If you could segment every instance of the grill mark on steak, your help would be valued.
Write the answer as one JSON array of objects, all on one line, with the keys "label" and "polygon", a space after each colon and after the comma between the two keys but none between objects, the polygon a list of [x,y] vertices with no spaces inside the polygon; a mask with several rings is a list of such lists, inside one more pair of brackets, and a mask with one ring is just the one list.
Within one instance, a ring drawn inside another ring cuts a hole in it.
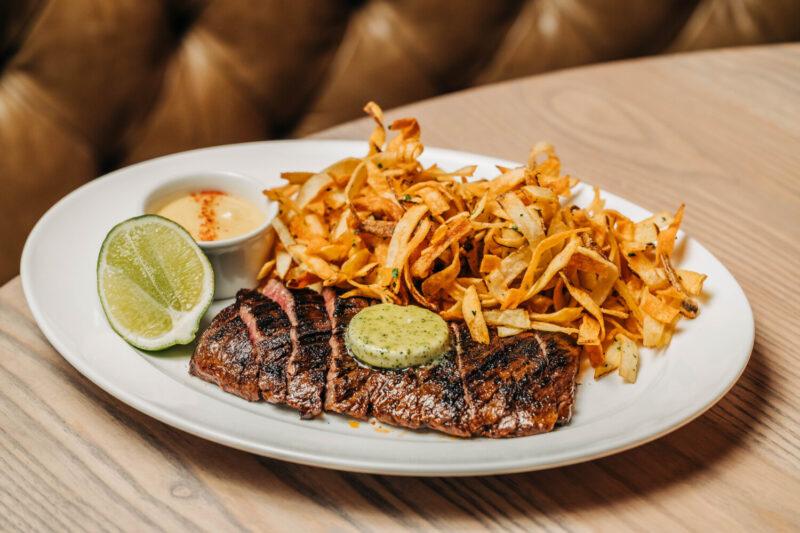
[{"label": "grill mark on steak", "polygon": [[[502,388],[504,381],[500,375],[503,369],[497,367],[501,364],[507,362],[502,351],[489,345],[477,344],[472,338],[466,324],[455,324],[453,330],[456,336],[457,356],[457,365],[465,393],[465,400],[469,411],[468,430],[470,434],[474,434],[483,427],[493,424],[502,417],[505,411],[506,404],[509,400],[507,386]],[[490,337],[496,339],[496,334]]]},{"label": "grill mark on steak", "polygon": [[223,390],[251,401],[260,400],[260,393],[258,384],[259,370],[259,363],[257,355],[254,351],[248,328],[237,312],[247,291],[240,291],[237,295],[236,302],[219,313],[210,326],[201,336],[190,362],[190,374],[200,377],[205,380],[219,385]]},{"label": "grill mark on steak", "polygon": [[330,340],[331,354],[326,387],[325,410],[346,414],[361,419],[368,419],[370,411],[369,394],[367,383],[372,369],[361,366],[348,352],[345,344],[344,335],[350,320],[361,310],[375,303],[375,301],[360,297],[340,298],[333,289],[328,288],[323,291],[332,331]]},{"label": "grill mark on steak", "polygon": [[[419,408],[420,424],[442,432],[458,436],[470,436],[470,411],[467,405],[458,367],[456,351],[455,347],[451,347],[435,365],[417,368],[417,378],[419,386]],[[454,335],[452,323],[450,335]]]},{"label": "grill mark on steak", "polygon": [[543,355],[537,336],[530,332],[524,332],[512,337],[500,338],[493,329],[490,333],[491,343],[482,345],[473,340],[466,325],[460,322],[455,328],[458,352],[458,366],[464,386],[467,403],[471,411],[470,427],[471,433],[495,438],[528,435],[551,431],[558,418],[556,395],[548,371],[548,359]]},{"label": "grill mark on steak", "polygon": [[538,341],[532,336],[525,340],[521,347],[527,357],[516,359],[512,366],[513,380],[511,400],[504,415],[496,424],[484,430],[486,436],[499,437],[529,435],[551,431],[558,418],[556,398],[547,368],[549,362],[541,353]]},{"label": "grill mark on steak", "polygon": [[420,420],[418,404],[419,396],[419,390],[415,367],[396,370],[380,369],[372,369],[367,384],[370,406],[370,414],[380,421],[415,429],[420,427]]},{"label": "grill mark on steak", "polygon": [[286,368],[292,345],[290,336],[291,326],[288,316],[284,313],[278,304],[255,291],[250,291],[246,298],[242,298],[239,307],[239,315],[248,328],[250,338],[256,351],[260,366],[258,385],[262,398],[271,403],[280,403],[284,401],[286,396]]},{"label": "grill mark on steak", "polygon": [[548,360],[549,373],[556,396],[558,418],[555,425],[564,425],[570,421],[573,409],[575,386],[575,382],[579,369],[580,360],[578,347],[574,344],[568,336],[560,333],[548,333],[536,332],[536,336],[544,356]]},{"label": "grill mark on steak", "polygon": [[289,336],[290,326],[288,318],[278,305],[264,297],[256,291],[243,289],[237,293],[235,302],[220,312],[201,336],[190,361],[190,373],[218,385],[226,391],[251,401],[257,401],[262,398],[273,403],[283,402],[285,395],[285,367],[291,344]]},{"label": "grill mark on steak", "polygon": [[391,424],[414,428],[425,426],[452,434],[464,436],[469,435],[462,426],[461,415],[465,406],[458,373],[455,369],[454,351],[448,352],[437,366],[389,370],[370,368],[362,365],[348,353],[344,339],[344,334],[351,319],[361,310],[378,302],[360,297],[340,298],[333,289],[326,289],[323,293],[332,326],[331,344],[331,357],[327,383],[325,409],[363,419],[373,416],[377,419]]},{"label": "grill mark on steak", "polygon": [[381,421],[396,425],[413,428],[419,427],[418,390],[416,370],[412,368],[397,370],[387,370],[367,367],[361,364],[349,354],[344,341],[344,334],[351,319],[361,310],[378,302],[374,300],[358,297],[342,299],[333,290],[329,289],[325,292],[326,305],[333,328],[330,342],[331,350],[331,362],[328,375],[325,409],[365,419],[372,416]]},{"label": "grill mark on steak", "polygon": [[322,412],[324,391],[330,353],[329,339],[331,331],[322,296],[308,289],[303,289],[290,291],[277,280],[273,280],[264,288],[264,294],[280,305],[287,315],[292,326],[290,335],[293,347],[286,366],[286,404],[300,410],[302,418],[313,418]]}]

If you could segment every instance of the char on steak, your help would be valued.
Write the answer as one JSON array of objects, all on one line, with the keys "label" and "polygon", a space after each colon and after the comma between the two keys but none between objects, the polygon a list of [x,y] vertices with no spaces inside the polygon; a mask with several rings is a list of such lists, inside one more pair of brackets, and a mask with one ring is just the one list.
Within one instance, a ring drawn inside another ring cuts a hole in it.
[{"label": "char on steak", "polygon": [[298,409],[304,418],[312,418],[322,412],[323,402],[323,393],[330,352],[330,325],[323,298],[316,292],[306,289],[291,291],[277,280],[271,280],[262,292],[279,305],[288,317],[291,324],[291,337],[292,350],[286,365],[286,404]]},{"label": "char on steak", "polygon": [[274,403],[285,402],[286,388],[285,368],[291,348],[289,319],[276,303],[266,298],[256,291],[242,290],[237,294],[235,303],[219,313],[201,336],[190,363],[190,373],[218,385],[227,391],[251,401],[262,399]]},{"label": "char on steak", "polygon": [[514,437],[546,432],[571,420],[579,350],[569,337],[557,333],[527,332],[502,339],[492,330],[489,345],[474,342],[464,322],[450,323],[453,346],[434,365],[394,370],[367,367],[356,360],[347,351],[343,337],[351,318],[362,309],[378,302],[361,297],[341,298],[334,289],[326,288],[321,295],[309,290],[292,290],[273,280],[261,291],[241,290],[235,303],[218,314],[200,339],[191,361],[189,372],[246,399],[283,403],[299,410],[303,418],[311,418],[326,410],[362,419],[375,418],[386,423],[411,428],[429,428],[457,436]]}]

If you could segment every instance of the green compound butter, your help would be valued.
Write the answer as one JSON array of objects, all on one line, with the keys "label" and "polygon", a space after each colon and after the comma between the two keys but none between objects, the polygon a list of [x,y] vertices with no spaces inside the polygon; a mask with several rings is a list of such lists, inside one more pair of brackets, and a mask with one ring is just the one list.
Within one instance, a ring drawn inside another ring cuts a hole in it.
[{"label": "green compound butter", "polygon": [[378,304],[364,309],[355,315],[351,321],[345,334],[345,342],[351,354],[361,362],[375,367],[392,369],[430,364],[449,348],[449,329],[447,323],[438,315],[426,309],[416,306],[400,306],[392,304]]}]

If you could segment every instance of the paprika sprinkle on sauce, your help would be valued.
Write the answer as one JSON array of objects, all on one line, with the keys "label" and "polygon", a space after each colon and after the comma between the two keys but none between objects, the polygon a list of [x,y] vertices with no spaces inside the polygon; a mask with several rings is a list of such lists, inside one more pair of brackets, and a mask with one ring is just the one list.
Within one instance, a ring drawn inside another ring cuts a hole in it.
[{"label": "paprika sprinkle on sauce", "polygon": [[204,191],[197,193],[192,193],[191,196],[194,201],[200,204],[200,219],[199,240],[206,241],[213,241],[217,239],[216,204],[219,196],[226,194],[220,191]]},{"label": "paprika sprinkle on sauce", "polygon": [[179,197],[166,205],[156,213],[172,220],[183,226],[198,241],[217,241],[240,236],[257,228],[265,221],[265,217],[259,209],[243,198],[217,190],[204,190]]}]

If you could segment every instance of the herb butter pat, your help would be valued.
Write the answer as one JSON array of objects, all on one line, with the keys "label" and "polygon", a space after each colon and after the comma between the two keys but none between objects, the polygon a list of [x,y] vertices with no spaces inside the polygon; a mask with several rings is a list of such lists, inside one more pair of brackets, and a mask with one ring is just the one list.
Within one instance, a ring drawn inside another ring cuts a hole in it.
[{"label": "herb butter pat", "polygon": [[426,309],[416,306],[400,306],[392,304],[378,304],[364,309],[353,317],[345,334],[345,339],[349,352],[361,362],[376,367],[392,369],[429,364],[445,352],[449,346],[449,329],[447,323],[438,315]]}]

